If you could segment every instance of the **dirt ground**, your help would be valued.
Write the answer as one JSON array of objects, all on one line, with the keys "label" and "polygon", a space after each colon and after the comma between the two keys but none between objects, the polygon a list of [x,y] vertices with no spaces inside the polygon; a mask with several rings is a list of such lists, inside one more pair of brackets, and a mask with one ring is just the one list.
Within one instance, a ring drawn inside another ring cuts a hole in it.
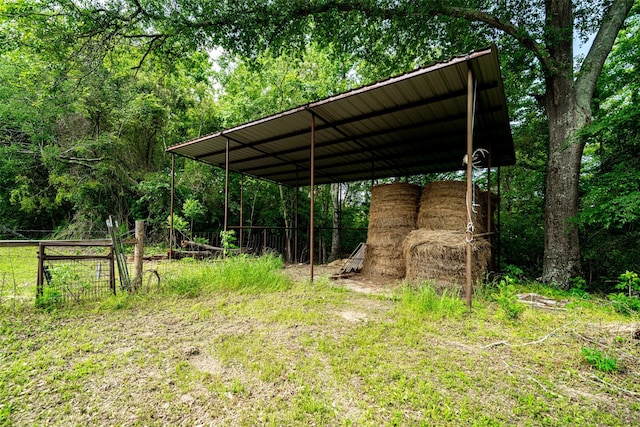
[{"label": "dirt ground", "polygon": [[[401,285],[401,281],[392,281],[381,279],[373,279],[365,276],[359,273],[353,273],[343,276],[339,275],[341,268],[347,260],[337,260],[329,264],[314,265],[314,280],[323,280],[328,278],[331,284],[340,287],[344,287],[353,291],[368,294],[375,294],[388,295]],[[290,264],[285,267],[285,271],[295,282],[302,282],[310,280],[311,273],[309,264]]]}]

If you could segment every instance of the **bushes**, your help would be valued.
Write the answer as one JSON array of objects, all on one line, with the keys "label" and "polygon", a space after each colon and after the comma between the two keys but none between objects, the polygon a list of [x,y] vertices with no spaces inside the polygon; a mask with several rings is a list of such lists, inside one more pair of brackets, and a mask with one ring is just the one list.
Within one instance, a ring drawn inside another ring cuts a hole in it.
[{"label": "bushes", "polygon": [[638,295],[640,292],[640,278],[637,273],[631,271],[627,271],[619,276],[619,283],[614,287],[622,292],[609,295],[609,298],[612,302],[614,308],[618,313],[629,315],[633,312],[640,312],[640,299]]}]

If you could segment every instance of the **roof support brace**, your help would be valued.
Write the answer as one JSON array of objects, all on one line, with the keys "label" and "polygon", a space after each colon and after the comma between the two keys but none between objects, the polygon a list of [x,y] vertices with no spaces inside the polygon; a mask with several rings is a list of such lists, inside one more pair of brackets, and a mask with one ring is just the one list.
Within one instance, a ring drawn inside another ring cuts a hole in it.
[{"label": "roof support brace", "polygon": [[295,207],[294,230],[294,252],[293,259],[294,263],[298,264],[298,239],[299,217],[299,192],[298,175],[299,171],[296,167],[296,174],[295,197]]},{"label": "roof support brace", "polygon": [[224,211],[225,209],[224,216],[224,232],[226,233],[228,229],[228,219],[229,185],[229,145],[230,143],[229,138],[226,138],[225,161],[225,190]]},{"label": "roof support brace", "polygon": [[[475,99],[474,98],[474,75],[470,66],[467,72],[467,138],[466,172],[467,180],[466,203],[469,216],[471,211],[473,183],[472,175],[473,171],[473,162],[472,158],[473,152],[473,119]],[[471,309],[472,303],[472,274],[471,270],[473,231],[469,224],[466,231],[466,300],[468,308]],[[470,223],[471,218],[467,219]]]},{"label": "roof support brace", "polygon": [[175,155],[176,154],[172,153],[171,158],[171,178],[170,211],[170,220],[169,218],[170,225],[169,229],[170,229],[169,243],[168,258],[170,261],[172,258],[173,246],[174,224],[174,211],[175,189]]},{"label": "roof support brace", "polygon": [[314,280],[314,247],[315,243],[314,234],[315,229],[314,224],[315,198],[315,115],[311,112],[311,131],[310,154],[310,236],[309,240],[310,244],[310,280],[312,284]]},{"label": "roof support brace", "polygon": [[244,199],[243,201],[244,195],[243,196],[244,188],[244,174],[240,174],[240,210],[239,214],[240,218],[239,220],[240,224],[239,233],[239,250],[241,254],[243,250],[243,229],[244,225],[243,218],[243,205]]}]

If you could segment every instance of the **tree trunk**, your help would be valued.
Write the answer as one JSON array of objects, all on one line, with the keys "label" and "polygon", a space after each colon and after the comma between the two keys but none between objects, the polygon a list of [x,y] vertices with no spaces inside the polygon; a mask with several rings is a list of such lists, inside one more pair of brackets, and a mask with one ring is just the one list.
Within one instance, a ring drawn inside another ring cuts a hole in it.
[{"label": "tree trunk", "polygon": [[587,122],[587,115],[577,106],[571,79],[563,79],[558,77],[553,79],[548,86],[545,102],[549,124],[549,147],[546,176],[546,185],[544,209],[545,234],[543,272],[543,281],[556,284],[565,289],[569,287],[569,279],[581,274],[579,234],[577,226],[571,222],[578,212],[578,194],[581,158],[583,153],[584,143],[578,132]]},{"label": "tree trunk", "polygon": [[292,259],[291,242],[290,218],[289,220],[290,213],[288,207],[287,209],[288,193],[286,198],[283,189],[283,185],[279,185],[279,191],[281,202],[283,216],[285,228],[285,245],[286,243],[285,252],[286,252],[285,257],[286,261],[290,263]]},{"label": "tree trunk", "polygon": [[342,253],[341,238],[341,209],[342,205],[341,200],[341,183],[331,185],[332,208],[333,214],[331,249],[328,261],[332,261],[341,258]]},{"label": "tree trunk", "polygon": [[581,274],[579,236],[577,226],[571,221],[578,211],[578,189],[581,160],[584,144],[578,132],[586,123],[586,114],[581,114],[577,101],[573,77],[573,19],[572,2],[567,0],[545,0],[548,25],[545,29],[545,42],[551,58],[552,69],[547,70],[544,101],[549,127],[549,146],[547,163],[544,208],[545,236],[543,266],[543,281],[555,284],[562,288],[568,288],[570,278]]}]

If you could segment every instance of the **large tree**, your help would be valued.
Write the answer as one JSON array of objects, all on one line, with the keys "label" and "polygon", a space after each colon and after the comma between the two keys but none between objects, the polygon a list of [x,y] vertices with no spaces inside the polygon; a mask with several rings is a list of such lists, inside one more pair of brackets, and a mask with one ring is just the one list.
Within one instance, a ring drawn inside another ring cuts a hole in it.
[{"label": "large tree", "polygon": [[[544,211],[545,229],[543,279],[566,287],[571,277],[580,273],[580,246],[577,228],[572,221],[578,210],[578,185],[584,145],[583,128],[591,122],[591,103],[597,79],[619,31],[635,0],[555,0],[511,1],[455,0],[449,1],[419,0],[315,0],[228,1],[90,0],[81,1],[51,0],[51,13],[67,13],[77,24],[72,30],[93,49],[99,44],[107,48],[118,38],[136,39],[148,51],[164,51],[169,57],[190,48],[220,46],[252,56],[269,47],[302,48],[311,38],[342,51],[364,56],[379,63],[379,72],[389,71],[430,60],[434,52],[447,55],[475,47],[483,41],[499,41],[513,58],[511,62],[534,87],[537,83],[542,89],[538,95],[548,119],[549,133]],[[574,58],[573,41],[575,36],[586,38],[594,33],[595,37],[586,56],[580,62]]]}]

